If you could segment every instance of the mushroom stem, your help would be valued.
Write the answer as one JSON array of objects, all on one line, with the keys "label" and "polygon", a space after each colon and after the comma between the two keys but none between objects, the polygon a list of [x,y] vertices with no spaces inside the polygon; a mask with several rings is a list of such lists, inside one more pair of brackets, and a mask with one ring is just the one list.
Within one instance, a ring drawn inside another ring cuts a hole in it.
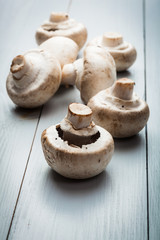
[{"label": "mushroom stem", "polygon": [[[24,88],[28,86],[29,84],[35,80],[37,75],[40,70],[41,63],[42,57],[39,53],[40,50],[32,50],[27,52],[29,53],[24,55],[19,55],[14,58],[12,62],[10,70],[12,74],[14,83],[17,88]],[[37,54],[38,52],[38,56],[37,58]]]},{"label": "mushroom stem", "polygon": [[89,107],[82,104],[77,103],[73,103],[69,105],[68,109],[68,113],[67,118],[73,126],[74,128],[78,130],[78,129],[82,129],[87,127],[90,126],[90,125],[92,121],[92,111]]},{"label": "mushroom stem", "polygon": [[50,16],[50,21],[53,22],[60,22],[68,20],[69,17],[67,13],[59,12],[60,13],[52,12]]},{"label": "mushroom stem", "polygon": [[115,47],[123,43],[123,38],[121,34],[112,32],[107,32],[109,33],[106,33],[103,35],[102,42],[104,46],[111,47]]},{"label": "mushroom stem", "polygon": [[117,80],[113,86],[111,88],[111,94],[116,97],[124,100],[130,100],[132,99],[133,91],[134,86],[135,82],[131,80],[126,78],[122,78],[122,79]]},{"label": "mushroom stem", "polygon": [[27,71],[29,67],[29,66],[26,61],[24,56],[20,55],[16,56],[13,60],[10,68],[10,72],[11,71],[13,76],[16,81],[17,79],[17,81],[21,79],[22,77]]},{"label": "mushroom stem", "polygon": [[77,88],[80,89],[80,84],[81,78],[83,71],[83,59],[79,59],[77,60],[72,64],[68,64],[64,65],[63,69],[62,70],[62,79],[61,83],[65,85],[69,84],[70,85],[74,85],[76,83]]},{"label": "mushroom stem", "polygon": [[73,64],[68,64],[64,65],[64,66],[62,70],[62,79],[61,84],[67,85],[70,84],[68,85],[73,85],[75,84],[76,74],[77,76],[75,68]]}]

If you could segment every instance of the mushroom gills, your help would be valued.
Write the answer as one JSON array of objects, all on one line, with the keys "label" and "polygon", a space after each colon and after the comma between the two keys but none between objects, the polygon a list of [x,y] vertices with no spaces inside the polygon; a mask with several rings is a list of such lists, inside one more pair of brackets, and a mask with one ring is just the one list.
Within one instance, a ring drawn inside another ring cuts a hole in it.
[{"label": "mushroom gills", "polygon": [[60,125],[59,124],[56,128],[57,131],[59,136],[63,141],[67,141],[69,145],[82,148],[83,145],[87,145],[93,143],[95,143],[98,139],[100,137],[100,133],[99,131],[92,135],[88,136],[79,136],[74,134],[67,131],[66,132],[61,129]]},{"label": "mushroom gills", "polygon": [[51,28],[47,27],[49,28],[45,27],[44,28],[44,29],[50,32],[55,32],[59,29],[53,28],[49,27]]}]

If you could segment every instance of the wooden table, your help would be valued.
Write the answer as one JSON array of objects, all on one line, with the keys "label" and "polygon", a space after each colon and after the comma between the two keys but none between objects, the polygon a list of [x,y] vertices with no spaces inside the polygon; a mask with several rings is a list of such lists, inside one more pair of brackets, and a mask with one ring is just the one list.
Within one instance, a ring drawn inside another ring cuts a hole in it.
[{"label": "wooden table", "polygon": [[[0,0],[0,31],[1,35],[0,54],[1,71],[0,84],[0,197],[0,239],[26,240],[30,239],[79,240],[121,240],[160,240],[160,150],[159,146],[160,100],[159,90],[160,86],[159,78],[160,74],[160,26],[160,2],[156,0],[137,0],[133,1],[125,0],[110,1],[104,0],[75,0],[71,1],[59,0],[49,0],[43,1],[23,0]],[[91,179],[78,181],[65,179],[50,169],[45,160],[42,152],[40,140],[42,131],[49,126],[59,122],[65,115],[67,111],[67,105],[71,102],[81,102],[79,91],[74,88],[61,88],[53,98],[42,107],[34,110],[26,110],[16,107],[9,98],[6,92],[5,83],[13,57],[30,49],[36,47],[34,35],[37,28],[43,21],[49,17],[51,11],[68,11],[70,16],[85,24],[88,30],[88,40],[107,31],[116,31],[122,33],[125,39],[135,45],[138,53],[138,57],[134,65],[126,72],[117,75],[120,77],[126,76],[136,81],[135,91],[149,103],[151,113],[148,126],[136,136],[128,139],[120,140],[115,140],[115,153],[111,162],[105,171],[98,176]]]}]

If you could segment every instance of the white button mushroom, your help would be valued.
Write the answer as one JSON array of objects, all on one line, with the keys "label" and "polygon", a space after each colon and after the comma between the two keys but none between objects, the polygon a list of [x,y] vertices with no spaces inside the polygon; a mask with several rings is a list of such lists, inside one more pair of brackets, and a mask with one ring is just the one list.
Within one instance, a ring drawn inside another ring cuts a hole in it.
[{"label": "white button mushroom", "polygon": [[72,40],[68,38],[62,37],[55,37],[49,39],[40,45],[39,49],[31,50],[26,53],[22,55],[17,56],[13,61],[10,69],[10,73],[7,80],[7,90],[8,94],[14,103],[21,107],[32,108],[37,107],[43,104],[49,100],[55,93],[58,89],[61,82],[61,76],[62,68],[64,64],[72,63],[77,58],[78,52],[78,47],[76,43]]},{"label": "white button mushroom", "polygon": [[113,32],[108,32],[110,33],[106,33],[102,36],[100,36],[92,40],[88,43],[88,46],[92,45],[101,46],[105,47],[110,53],[114,59],[116,64],[116,67],[117,71],[122,71],[126,70],[135,62],[137,55],[137,53],[135,47],[131,44],[127,42],[123,41],[123,38],[121,34]]},{"label": "white button mushroom", "polygon": [[46,50],[50,52],[53,56],[57,58],[62,68],[65,64],[73,63],[76,59],[78,54],[78,45],[72,40],[68,38],[64,37],[53,37],[47,40],[38,47],[46,51]]},{"label": "white button mushroom", "polygon": [[92,109],[93,113],[93,118],[94,122],[109,131],[113,137],[118,138],[123,138],[132,136],[136,134],[143,129],[147,122],[149,117],[149,108],[146,102],[141,99],[133,92],[134,82],[129,79],[124,78],[117,80],[113,86],[107,89],[100,92],[92,98],[90,100],[87,105]]},{"label": "white button mushroom", "polygon": [[49,21],[47,21],[39,28],[38,29],[36,33],[36,40],[38,44],[40,44],[48,39],[52,37],[58,36],[62,36],[67,37],[71,39],[76,42],[79,47],[79,49],[81,49],[85,43],[87,38],[87,30],[83,24],[77,22],[73,19],[70,19],[68,15],[69,14],[58,12],[60,13],[56,13],[55,12],[51,13]]},{"label": "white button mushroom", "polygon": [[83,58],[76,61],[72,64],[65,65],[62,70],[62,84],[73,84],[75,83],[77,87],[80,91],[81,93],[81,97],[84,102],[87,103],[90,98],[103,89],[110,87],[114,82],[116,79],[116,70],[114,61],[112,57],[104,48],[100,47],[92,46],[90,46],[85,49]]},{"label": "white button mushroom", "polygon": [[59,87],[61,80],[61,68],[59,63],[57,59],[52,56],[47,52],[39,49],[34,49],[36,50],[31,50],[24,54],[25,55],[20,55],[14,58],[11,65],[10,72],[7,79],[6,85],[8,94],[12,101],[16,104],[21,107],[28,108],[32,108],[40,106],[46,102],[52,97]]},{"label": "white button mushroom", "polygon": [[92,177],[99,174],[104,170],[111,159],[114,149],[114,144],[112,136],[104,129],[100,127],[95,125],[92,121],[92,112],[90,108],[82,104],[74,103],[69,105],[68,114],[64,120],[59,124],[52,126],[47,129],[43,131],[41,140],[42,142],[42,146],[45,158],[50,167],[60,174],[68,178],[81,179]]}]

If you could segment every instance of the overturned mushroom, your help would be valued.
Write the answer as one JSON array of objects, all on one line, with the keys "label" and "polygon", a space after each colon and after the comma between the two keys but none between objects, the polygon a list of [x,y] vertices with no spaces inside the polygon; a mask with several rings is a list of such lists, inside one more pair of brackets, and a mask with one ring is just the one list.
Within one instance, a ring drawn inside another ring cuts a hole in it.
[{"label": "overturned mushroom", "polygon": [[73,62],[76,60],[78,53],[78,47],[76,43],[72,40],[68,38],[64,37],[55,37],[49,39],[40,45],[39,48],[49,52],[55,57],[57,58],[62,68],[65,64],[68,64]]},{"label": "overturned mushroom", "polygon": [[124,78],[117,80],[113,86],[107,89],[100,92],[92,98],[90,100],[87,105],[92,109],[93,113],[93,118],[94,122],[109,131],[113,137],[118,138],[123,138],[132,136],[138,133],[146,124],[148,120],[149,116],[149,108],[146,102],[142,100],[133,92],[134,83],[135,82],[129,79]]},{"label": "overturned mushroom", "polygon": [[76,42],[79,47],[79,49],[81,49],[85,43],[87,38],[87,30],[83,24],[77,22],[73,19],[70,19],[67,13],[60,13],[62,12],[57,13],[53,12],[54,13],[51,13],[49,21],[47,21],[40,27],[38,29],[36,33],[36,40],[38,44],[40,44],[52,37],[61,36],[67,37],[71,39]]},{"label": "overturned mushroom", "polygon": [[37,107],[43,104],[49,100],[58,89],[61,81],[61,68],[59,63],[57,59],[52,56],[46,51],[35,49],[29,51],[23,55],[19,55],[13,59],[10,70],[7,80],[6,85],[8,94],[12,101],[16,104],[21,107],[28,108],[32,108]]},{"label": "overturned mushroom", "polygon": [[42,142],[42,146],[45,158],[50,167],[60,174],[68,178],[81,179],[92,177],[99,174],[104,170],[111,159],[114,149],[114,145],[112,136],[104,129],[100,127],[95,125],[92,121],[92,112],[90,108],[82,104],[73,103],[68,106],[68,114],[61,123],[50,127],[43,131],[41,140]]},{"label": "overturned mushroom", "polygon": [[75,83],[77,87],[80,91],[81,93],[81,97],[84,102],[87,103],[90,98],[103,89],[110,87],[114,82],[116,79],[116,70],[114,61],[112,57],[104,48],[100,47],[92,46],[90,46],[85,49],[83,58],[76,61],[72,64],[68,64],[63,67],[62,74],[62,84],[71,84],[71,85]]},{"label": "overturned mushroom", "polygon": [[92,45],[101,46],[105,47],[109,52],[111,54],[115,61],[117,71],[122,71],[126,70],[135,62],[137,55],[137,53],[135,47],[131,44],[125,41],[123,41],[123,38],[121,34],[112,32],[108,32],[110,33],[107,33],[94,39],[88,43],[88,46]]}]

